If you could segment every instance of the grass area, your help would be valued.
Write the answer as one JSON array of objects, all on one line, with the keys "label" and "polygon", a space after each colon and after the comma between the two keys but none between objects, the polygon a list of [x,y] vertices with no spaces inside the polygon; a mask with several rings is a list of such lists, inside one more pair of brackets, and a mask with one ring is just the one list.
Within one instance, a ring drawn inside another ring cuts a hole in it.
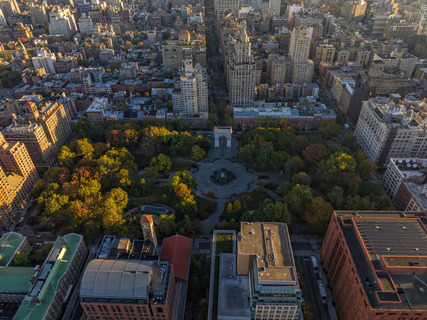
[{"label": "grass area", "polygon": [[[212,298],[213,303],[212,310],[212,319],[217,319],[218,299],[217,300],[218,295],[219,285],[219,257],[215,257],[215,262],[214,281],[213,300]],[[217,249],[218,251],[218,247],[217,245]]]},{"label": "grass area", "polygon": [[188,157],[176,156],[170,157],[173,164],[172,167],[172,171],[189,170],[191,167],[195,162],[191,159]]},{"label": "grass area", "polygon": [[215,241],[216,243],[216,255],[218,255],[221,253],[232,253],[233,251],[233,234],[231,233],[218,233],[217,232]]},{"label": "grass area", "polygon": [[252,192],[244,192],[239,195],[239,199],[243,207],[247,208],[249,210],[256,210],[265,199],[270,198],[270,196],[265,193],[262,188],[257,188]]},{"label": "grass area", "polygon": [[195,197],[198,208],[198,215],[201,220],[203,220],[207,218],[216,210],[217,204],[215,201],[208,200],[197,196]]}]

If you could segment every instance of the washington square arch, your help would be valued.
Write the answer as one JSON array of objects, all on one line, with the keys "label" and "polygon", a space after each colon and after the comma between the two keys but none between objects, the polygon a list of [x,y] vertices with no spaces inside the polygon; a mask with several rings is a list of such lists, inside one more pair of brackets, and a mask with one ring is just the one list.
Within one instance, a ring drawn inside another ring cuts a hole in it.
[{"label": "washington square arch", "polygon": [[232,128],[230,127],[215,127],[214,130],[214,137],[215,147],[226,147],[230,148],[231,146],[232,132]]}]

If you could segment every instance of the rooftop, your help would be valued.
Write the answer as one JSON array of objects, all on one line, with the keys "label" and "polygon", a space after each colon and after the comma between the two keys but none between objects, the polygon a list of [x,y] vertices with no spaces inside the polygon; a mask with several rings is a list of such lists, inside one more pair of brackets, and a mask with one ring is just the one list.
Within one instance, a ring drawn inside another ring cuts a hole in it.
[{"label": "rooftop", "polygon": [[54,297],[57,290],[58,282],[67,271],[76,251],[83,240],[83,236],[72,233],[62,237],[58,237],[54,244],[48,257],[43,264],[42,269],[31,289],[30,293],[23,301],[15,315],[14,320],[36,320],[43,319]]},{"label": "rooftop", "polygon": [[[26,237],[18,233],[12,232],[8,232],[3,235],[0,239],[0,266],[6,267],[10,264],[14,257],[17,252],[26,239]],[[1,279],[1,273],[0,276]]]},{"label": "rooftop", "polygon": [[241,229],[238,244],[238,254],[243,254],[256,255],[257,265],[258,281],[265,284],[269,283],[272,284],[276,283],[285,284],[297,284],[296,272],[288,230],[286,224],[280,223],[257,223],[241,222]]},{"label": "rooftop", "polygon": [[101,298],[121,298],[144,299],[148,299],[148,290],[152,275],[153,261],[137,261],[115,260],[105,260],[95,259],[88,264],[83,275],[80,291],[80,296],[84,298],[90,297]]},{"label": "rooftop", "polygon": [[427,310],[427,277],[425,273],[427,269],[427,216],[425,212],[352,212],[340,211],[335,213],[338,219],[360,279],[372,307],[379,309],[404,309]]},{"label": "rooftop", "polygon": [[30,291],[32,287],[32,283],[30,281],[31,277],[37,272],[31,267],[0,267],[0,293],[8,292],[10,293],[15,292],[26,294]]},{"label": "rooftop", "polygon": [[167,238],[163,240],[162,250],[160,256],[159,261],[166,261],[173,265],[174,271],[174,275],[185,280],[188,280],[190,264],[191,260],[192,240],[189,238],[180,235],[176,235]]},{"label": "rooftop", "polygon": [[218,293],[218,318],[231,317],[235,320],[251,320],[251,310],[249,302],[250,293],[249,286],[249,276],[236,275],[236,255],[232,253],[221,253],[220,256]]}]

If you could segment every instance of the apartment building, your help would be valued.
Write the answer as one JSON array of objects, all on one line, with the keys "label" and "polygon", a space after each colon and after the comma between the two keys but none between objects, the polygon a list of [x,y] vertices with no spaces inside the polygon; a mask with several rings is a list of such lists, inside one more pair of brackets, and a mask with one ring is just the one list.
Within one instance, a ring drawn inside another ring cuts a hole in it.
[{"label": "apartment building", "polygon": [[3,135],[8,143],[20,142],[24,144],[30,156],[32,161],[36,167],[51,167],[55,162],[55,156],[56,146],[49,141],[41,124],[35,123],[29,123],[21,124],[15,123],[2,130]]},{"label": "apartment building", "polygon": [[309,58],[310,44],[311,40],[307,29],[297,27],[292,30],[289,48],[289,55],[292,61],[292,82],[296,84],[308,83],[312,81],[313,76],[314,72],[314,62],[307,59]]},{"label": "apartment building", "polygon": [[391,95],[390,98],[378,97],[363,102],[359,117],[354,134],[362,150],[366,155],[370,159],[380,166],[385,165],[390,158],[401,158],[405,157],[418,158],[423,158],[427,157],[427,142],[425,128],[425,120],[410,106],[415,106],[421,102],[409,101],[402,102],[399,95]]},{"label": "apartment building", "polygon": [[230,104],[234,106],[244,107],[248,107],[252,106],[254,99],[256,64],[251,52],[251,44],[248,36],[246,32],[246,24],[244,20],[240,25],[235,39],[229,43],[226,49],[226,73],[227,83],[230,100]]},{"label": "apartment building", "polygon": [[5,140],[3,135],[0,132],[0,223],[2,228],[6,230],[13,224],[16,218],[23,208],[23,206],[28,200],[34,184],[39,178],[34,165],[30,157],[24,144],[20,142],[10,144]]},{"label": "apartment building", "polygon": [[352,320],[367,319],[377,320],[384,319],[392,320],[413,319],[423,319],[427,317],[427,291],[424,286],[427,279],[427,235],[426,226],[427,216],[425,212],[373,212],[335,211],[332,216],[321,250],[320,254],[337,314],[340,319]]},{"label": "apartment building", "polygon": [[178,113],[193,114],[201,113],[209,111],[208,100],[208,88],[206,70],[198,63],[194,68],[192,58],[190,55],[183,62],[180,77],[176,84],[176,89],[180,92],[175,92],[172,96],[174,112]]},{"label": "apartment building", "polygon": [[28,116],[28,120],[36,122],[42,126],[49,142],[58,149],[72,140],[72,133],[69,121],[67,117],[66,113],[62,104],[55,101],[44,101],[37,106],[34,102],[30,101],[24,105]]}]

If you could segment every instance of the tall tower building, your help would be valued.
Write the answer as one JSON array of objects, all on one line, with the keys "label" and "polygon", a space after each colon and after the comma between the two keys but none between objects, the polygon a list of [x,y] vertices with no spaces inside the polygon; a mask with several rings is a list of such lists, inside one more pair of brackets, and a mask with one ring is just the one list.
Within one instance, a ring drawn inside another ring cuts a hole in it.
[{"label": "tall tower building", "polygon": [[49,21],[50,19],[49,28],[49,34],[54,35],[63,35],[66,40],[69,40],[77,31],[77,26],[74,17],[69,8],[64,8],[56,7],[55,10],[49,13]]},{"label": "tall tower building", "polygon": [[157,249],[157,240],[155,231],[154,226],[153,219],[152,215],[143,214],[140,221],[141,226],[144,238],[144,240],[149,240],[153,242],[154,246],[154,251],[156,247]]},{"label": "tall tower building", "polygon": [[34,184],[39,178],[34,165],[30,157],[24,144],[20,142],[11,144],[7,143],[3,135],[0,133],[0,215],[0,223],[4,229],[8,229],[24,204],[28,199]]},{"label": "tall tower building", "polygon": [[38,4],[30,3],[29,5],[31,20],[32,24],[35,28],[38,26],[42,25],[42,26],[47,24],[48,22],[47,5],[45,4]]},{"label": "tall tower building", "polygon": [[308,29],[303,28],[299,27],[295,27],[291,32],[291,36],[289,50],[289,55],[294,62],[297,63],[306,62],[309,56],[310,45],[311,41],[310,37],[308,33]]},{"label": "tall tower building", "polygon": [[256,73],[256,64],[251,52],[251,44],[248,36],[246,32],[246,22],[244,21],[241,23],[237,38],[227,46],[226,61],[226,76],[231,105],[238,107],[249,107],[253,106]]},{"label": "tall tower building", "polygon": [[24,106],[26,110],[30,121],[34,121],[42,125],[48,141],[58,149],[72,140],[72,133],[70,125],[63,106],[61,103],[49,101],[47,102],[39,108],[37,108],[36,103],[29,101]]},{"label": "tall tower building", "polygon": [[3,130],[2,132],[5,138],[8,143],[21,142],[24,144],[33,162],[36,167],[49,167],[53,165],[55,161],[55,155],[56,147],[48,140],[42,125],[32,122],[25,124],[13,124]]},{"label": "tall tower building", "polygon": [[308,60],[311,40],[308,33],[308,29],[297,27],[292,30],[289,49],[289,55],[293,63],[292,82],[296,84],[307,83],[311,82],[313,77],[314,71],[314,61]]},{"label": "tall tower building", "polygon": [[182,90],[178,93],[173,94],[173,104],[174,112],[180,113],[193,114],[204,112],[208,112],[208,86],[205,71],[198,63],[194,68],[193,65],[192,57],[190,56],[183,61],[181,75],[177,85]]}]

